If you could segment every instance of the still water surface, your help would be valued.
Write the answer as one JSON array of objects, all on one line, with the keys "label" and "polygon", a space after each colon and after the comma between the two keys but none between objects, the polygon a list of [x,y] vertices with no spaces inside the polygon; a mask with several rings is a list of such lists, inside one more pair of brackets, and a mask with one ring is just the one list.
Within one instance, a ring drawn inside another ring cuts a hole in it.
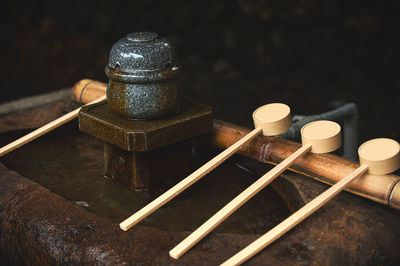
[{"label": "still water surface", "polygon": [[[78,130],[75,123],[71,123],[44,136],[5,156],[1,160],[7,167],[36,182],[93,213],[108,218],[114,222],[119,223],[172,186],[175,182],[166,183],[162,187],[148,191],[133,191],[128,187],[104,177],[103,172],[103,143],[96,139]],[[217,211],[258,178],[254,175],[237,166],[234,158],[228,160],[166,205],[145,219],[139,224],[164,230],[175,231],[192,231],[204,222]],[[289,215],[289,211],[277,194],[271,187],[267,187],[230,217],[215,230],[216,232],[247,233],[264,233]],[[213,155],[203,151],[193,155],[193,169],[212,158]],[[1,145],[3,145],[28,131],[16,131],[0,134]]]}]

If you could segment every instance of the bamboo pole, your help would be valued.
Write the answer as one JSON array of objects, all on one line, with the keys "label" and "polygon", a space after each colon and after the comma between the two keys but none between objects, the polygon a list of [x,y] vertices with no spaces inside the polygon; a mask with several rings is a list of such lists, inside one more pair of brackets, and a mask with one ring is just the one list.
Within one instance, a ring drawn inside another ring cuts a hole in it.
[{"label": "bamboo pole", "polygon": [[[295,162],[290,169],[303,174],[318,181],[332,185],[336,183],[356,169],[358,164],[334,155],[328,154],[308,154]],[[367,174],[351,183],[345,190],[349,192],[391,207],[400,210],[400,178],[395,175],[375,175]],[[238,153],[265,163],[278,164],[297,150],[301,146],[298,143],[277,137],[259,136],[239,149]],[[206,141],[219,148],[225,149],[250,132],[249,129],[214,119],[214,135]],[[103,86],[105,95],[106,83],[96,82],[96,88],[90,84],[91,80],[84,80],[75,84],[73,91],[75,99],[78,99],[83,87],[86,91],[97,90]]]},{"label": "bamboo pole", "polygon": [[[359,166],[358,164],[347,160],[332,154],[313,154],[309,153],[295,162],[290,169],[296,172],[299,172],[316,180],[328,184],[333,185],[352,172]],[[395,175],[377,175],[367,174],[351,183],[345,190],[352,193],[391,207],[400,210],[400,178]],[[301,146],[298,143],[277,137],[258,136],[251,142],[240,149],[238,153],[257,160],[263,162],[274,164],[278,164]],[[212,145],[222,148],[229,146],[233,142],[249,131],[248,129],[221,121],[214,120],[214,134],[211,140]]]},{"label": "bamboo pole", "polygon": [[[381,174],[391,173],[399,168],[400,164],[400,146],[398,142],[392,139],[384,138],[376,138],[363,143],[358,150],[360,162],[362,163],[357,169],[342,179],[337,183],[315,198],[265,234],[260,237],[242,250],[226,261],[221,265],[239,265],[246,261],[279,238],[298,224],[316,211],[343,190],[349,184],[367,172]],[[304,127],[302,130],[302,138],[304,146]]]}]

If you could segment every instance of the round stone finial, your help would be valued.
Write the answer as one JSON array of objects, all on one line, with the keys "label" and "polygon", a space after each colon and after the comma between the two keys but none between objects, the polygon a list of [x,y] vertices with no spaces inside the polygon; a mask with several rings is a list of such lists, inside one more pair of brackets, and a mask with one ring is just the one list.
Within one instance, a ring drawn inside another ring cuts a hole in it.
[{"label": "round stone finial", "polygon": [[263,130],[263,135],[268,136],[278,135],[284,132],[290,128],[292,121],[290,109],[287,105],[280,103],[272,103],[260,107],[253,112],[253,119],[255,128],[261,127]]},{"label": "round stone finial", "polygon": [[386,138],[377,138],[368,141],[362,144],[359,148],[358,152],[359,154],[360,164],[364,164],[368,165],[369,169],[369,173],[374,174],[380,175],[387,174],[393,172],[399,168],[400,164],[400,146],[398,142],[392,139]]},{"label": "round stone finial", "polygon": [[312,145],[311,152],[316,153],[326,153],[331,152],[339,148],[342,142],[341,137],[341,129],[340,125],[332,121],[322,120],[318,121],[311,122],[302,127],[301,132],[301,136],[303,145],[306,144]]},{"label": "round stone finial", "polygon": [[132,32],[125,37],[119,40],[112,46],[109,57],[108,67],[128,73],[135,74],[142,71],[158,71],[175,67],[178,67],[177,61],[173,45],[165,38],[153,32]]}]

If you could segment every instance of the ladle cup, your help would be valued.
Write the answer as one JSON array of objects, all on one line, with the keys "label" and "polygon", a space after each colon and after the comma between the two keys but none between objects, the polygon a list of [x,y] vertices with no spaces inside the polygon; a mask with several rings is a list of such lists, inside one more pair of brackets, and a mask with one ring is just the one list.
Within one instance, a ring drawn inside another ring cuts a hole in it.
[{"label": "ladle cup", "polygon": [[400,147],[399,143],[391,139],[383,138],[379,138],[368,141],[361,145],[358,151],[361,165],[351,173],[307,204],[278,225],[262,236],[225,262],[221,265],[238,265],[243,263],[252,257],[309,216],[321,207],[345,188],[348,184],[368,171],[370,174],[381,175],[391,173],[400,167]]},{"label": "ladle cup", "polygon": [[[170,256],[176,260],[208,234],[233,213],[276,178],[284,171],[292,165],[296,159],[309,151],[316,153],[324,153],[333,151],[340,147],[341,141],[340,126],[335,122],[323,120],[312,122],[304,126],[302,130],[302,138],[303,146],[272,169],[260,178],[236,197],[210,218],[202,225],[170,251]],[[253,117],[255,125],[268,125],[264,131],[276,133],[286,128],[285,121],[273,122],[274,129],[271,128],[271,122],[267,123],[269,116],[262,107],[254,112]]]},{"label": "ladle cup", "polygon": [[120,228],[125,231],[129,229],[158,209],[178,195],[187,188],[199,180],[235,153],[243,145],[250,141],[258,135],[262,134],[270,136],[273,135],[278,135],[286,131],[291,125],[291,118],[290,109],[287,105],[280,103],[271,103],[258,108],[253,114],[255,129],[246,135],[241,139],[215,157],[184,179],[134,214],[125,220],[120,224]]}]

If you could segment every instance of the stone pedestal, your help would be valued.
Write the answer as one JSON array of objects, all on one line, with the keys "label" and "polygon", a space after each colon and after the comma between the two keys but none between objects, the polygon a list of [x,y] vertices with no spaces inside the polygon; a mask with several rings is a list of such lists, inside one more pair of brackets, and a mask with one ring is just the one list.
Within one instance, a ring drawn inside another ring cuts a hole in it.
[{"label": "stone pedestal", "polygon": [[153,120],[129,120],[113,113],[105,102],[83,107],[79,115],[79,126],[82,131],[104,141],[105,175],[131,187],[137,190],[145,189],[189,173],[191,160],[191,138],[211,131],[213,126],[211,107],[189,100],[184,100],[179,113],[165,118]]}]

